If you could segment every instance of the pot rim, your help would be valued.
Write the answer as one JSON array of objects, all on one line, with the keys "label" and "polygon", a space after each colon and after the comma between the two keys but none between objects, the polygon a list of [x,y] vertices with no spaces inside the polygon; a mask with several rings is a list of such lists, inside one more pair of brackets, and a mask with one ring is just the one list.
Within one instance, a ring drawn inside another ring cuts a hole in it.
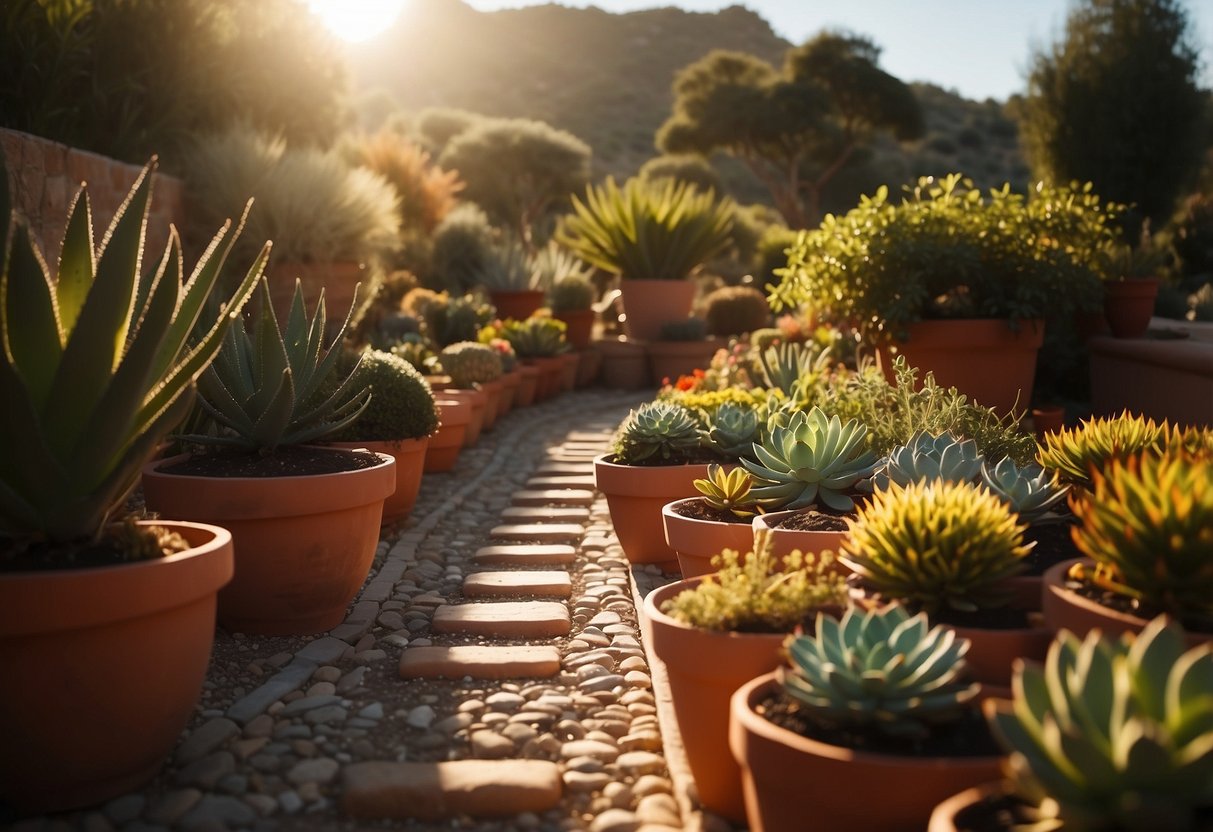
[{"label": "pot rim", "polygon": [[[192,474],[174,474],[160,470],[160,466],[166,466],[173,463],[185,461],[193,457],[193,453],[184,453],[150,461],[142,467],[142,474],[177,479],[187,479],[207,481],[221,480],[225,482],[235,483],[299,481],[311,481],[322,478],[335,477],[346,477],[394,467],[395,459],[388,454],[365,450],[380,458],[380,464],[360,469],[327,473],[265,477],[245,477],[211,476]],[[336,450],[340,451],[365,449],[365,442],[359,442],[357,449],[336,448],[332,446],[314,445],[309,444],[303,447],[314,447],[326,450]]]},{"label": "pot rim", "polygon": [[661,611],[658,604],[671,599],[684,591],[691,590],[703,582],[705,575],[676,581],[653,590],[646,595],[642,603],[643,612],[649,618],[651,623],[683,632],[692,632],[707,638],[740,643],[755,643],[756,641],[777,639],[781,642],[788,637],[789,633],[747,633],[730,630],[718,631],[683,623]]}]

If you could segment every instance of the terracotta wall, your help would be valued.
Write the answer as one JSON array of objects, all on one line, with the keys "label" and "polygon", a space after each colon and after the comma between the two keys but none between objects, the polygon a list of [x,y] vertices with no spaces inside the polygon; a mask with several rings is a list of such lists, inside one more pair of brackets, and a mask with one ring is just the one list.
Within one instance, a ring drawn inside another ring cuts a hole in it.
[{"label": "terracotta wall", "polygon": [[[0,145],[3,149],[11,197],[15,206],[28,218],[49,262],[54,263],[57,259],[69,205],[81,182],[87,183],[93,218],[95,242],[99,244],[112,218],[140,171],[138,167],[27,134],[0,128]],[[167,239],[169,224],[182,228],[184,217],[184,184],[180,179],[156,174],[148,226],[148,256],[158,258]]]}]

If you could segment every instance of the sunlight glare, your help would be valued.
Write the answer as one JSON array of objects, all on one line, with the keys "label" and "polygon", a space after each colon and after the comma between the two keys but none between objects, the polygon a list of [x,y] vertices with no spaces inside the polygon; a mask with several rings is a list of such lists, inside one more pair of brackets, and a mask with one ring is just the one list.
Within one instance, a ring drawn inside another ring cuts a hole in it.
[{"label": "sunlight glare", "polygon": [[399,17],[407,0],[307,0],[308,7],[333,34],[345,41],[356,42],[368,40],[393,25]]}]

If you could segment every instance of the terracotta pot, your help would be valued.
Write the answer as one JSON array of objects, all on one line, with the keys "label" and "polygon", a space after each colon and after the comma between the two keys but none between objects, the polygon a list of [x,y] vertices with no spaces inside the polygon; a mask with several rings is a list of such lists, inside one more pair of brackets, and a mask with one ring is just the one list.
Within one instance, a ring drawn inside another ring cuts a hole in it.
[{"label": "terracotta pot", "polygon": [[466,425],[463,443],[465,448],[474,446],[478,441],[484,422],[488,398],[486,393],[482,390],[469,390],[446,387],[441,389],[436,395],[445,399],[466,402],[470,407],[470,417]]},{"label": "terracotta pot", "polygon": [[545,292],[541,290],[490,290],[489,294],[491,301],[497,312],[497,316],[502,319],[512,319],[523,322],[544,306]]},{"label": "terracotta pot", "polygon": [[[1190,337],[1182,339],[1119,339],[1107,337],[1092,338],[1089,343],[1090,358],[1091,408],[1094,415],[1115,415],[1126,409],[1133,413],[1182,425],[1213,426],[1213,340],[1193,323],[1186,323],[1180,331],[1191,331]],[[1168,322],[1168,326],[1179,326],[1181,322]]]},{"label": "terracotta pot", "polygon": [[576,383],[577,388],[591,386],[598,378],[602,362],[602,354],[596,349],[591,347],[581,351]]},{"label": "terracotta pot", "polygon": [[623,331],[629,339],[655,342],[660,336],[663,325],[672,321],[680,321],[690,316],[697,286],[691,279],[663,280],[640,280],[622,279],[620,283],[621,299],[624,312]]},{"label": "terracotta pot", "polygon": [[360,302],[368,298],[369,274],[365,265],[354,262],[338,261],[329,263],[308,263],[274,262],[267,271],[272,304],[280,322],[285,323],[293,297],[296,279],[300,281],[306,308],[312,313],[323,288],[326,308],[326,332],[330,337],[336,335],[355,299],[354,288],[361,284],[358,296]]},{"label": "terracotta pot", "polygon": [[446,393],[440,393],[434,400],[440,412],[440,427],[431,437],[426,450],[423,471],[427,473],[449,471],[454,467],[460,451],[464,444],[467,429],[473,417],[473,410],[471,401],[444,397]]},{"label": "terracotta pot", "polygon": [[[930,816],[927,832],[961,832],[958,823],[958,816],[967,809],[992,797],[1003,797],[1011,791],[1007,781],[998,781],[972,787],[951,796],[939,803]],[[1007,825],[1006,830],[1012,830],[1013,826]],[[972,828],[966,825],[965,829]]]},{"label": "terracotta pot", "polygon": [[1034,431],[1038,442],[1043,442],[1046,435],[1061,430],[1065,423],[1065,408],[1059,405],[1044,405],[1033,408],[1031,412]]},{"label": "terracotta pot", "polygon": [[1017,333],[1002,319],[923,320],[908,327],[909,337],[906,342],[882,346],[877,350],[877,363],[891,382],[894,352],[904,355],[909,365],[921,369],[920,382],[928,370],[933,372],[937,383],[943,387],[956,387],[970,398],[1003,414],[1009,413],[1014,406],[1020,412],[1026,411],[1032,395],[1037,353],[1043,341],[1044,325],[1042,321],[1021,321]]},{"label": "terracotta pot", "polygon": [[84,569],[0,573],[0,750],[0,801],[26,814],[59,811],[97,804],[142,786],[156,774],[194,712],[205,677],[213,642],[217,592],[233,578],[232,536],[222,527],[172,521],[156,521],[180,533],[195,548],[158,560]]},{"label": "terracotta pot", "polygon": [[385,499],[381,524],[385,525],[406,519],[411,512],[418,496],[429,443],[431,436],[414,439],[404,439],[392,441],[362,441],[325,443],[328,447],[349,450],[362,448],[375,453],[391,456],[396,460],[396,477],[395,490]]},{"label": "terracotta pot", "polygon": [[396,462],[389,457],[371,468],[330,474],[278,477],[215,477],[176,475],[157,470],[188,458],[184,455],[145,465],[141,475],[147,507],[163,516],[184,517],[221,525],[231,531],[236,559],[235,577],[219,596],[219,622],[229,630],[270,635],[305,635],[328,631],[344,619],[346,609],[369,573],[378,539],[384,499],[396,488]]},{"label": "terracotta pot", "polygon": [[[805,511],[801,509],[776,512],[754,516],[752,523],[753,530],[766,529],[771,530],[773,555],[783,557],[798,549],[805,554],[811,553],[817,554],[828,549],[837,553],[842,541],[848,533],[844,531],[819,531],[786,529],[776,528],[777,524],[787,518]],[[849,574],[850,570],[835,560],[835,567],[841,574]]]},{"label": "terracotta pot", "polygon": [[1146,333],[1153,313],[1155,300],[1158,290],[1158,278],[1127,279],[1104,282],[1104,313],[1112,335],[1117,338],[1139,338]]},{"label": "terracotta pot", "polygon": [[558,394],[563,381],[564,371],[564,360],[557,356],[549,357],[535,357],[524,359],[523,364],[536,368],[539,372],[536,390],[536,401],[544,401]]},{"label": "terracotta pot", "polygon": [[627,558],[631,563],[657,563],[672,571],[677,567],[676,553],[665,541],[662,514],[664,505],[677,499],[697,495],[693,480],[707,476],[708,464],[690,464],[659,466],[629,466],[607,461],[607,454],[594,458],[596,488],[606,496],[614,529]]},{"label": "terracotta pot", "polygon": [[722,339],[708,339],[697,341],[657,341],[647,344],[646,352],[652,378],[657,384],[674,383],[681,375],[689,375],[696,369],[706,370],[717,350],[727,343]]},{"label": "terracotta pot", "polygon": [[566,323],[565,338],[574,349],[585,349],[590,343],[596,316],[594,309],[553,311],[552,317]]},{"label": "terracotta pot", "polygon": [[675,551],[683,578],[689,578],[712,573],[717,571],[710,561],[724,549],[735,549],[743,555],[752,549],[753,537],[751,524],[744,522],[732,523],[697,519],[679,514],[678,509],[689,504],[702,502],[702,498],[694,497],[667,503],[662,509],[664,537],[669,547]]},{"label": "terracotta pot", "polygon": [[745,822],[745,809],[741,784],[741,771],[729,752],[729,701],[735,690],[754,677],[774,670],[781,662],[780,650],[786,634],[757,634],[709,631],[681,623],[661,611],[662,604],[698,584],[699,580],[683,580],[650,592],[644,602],[645,642],[656,657],[665,664],[675,716],[701,803],[707,808],[737,823]]},{"label": "terracotta pot", "polygon": [[559,357],[562,363],[561,366],[562,373],[561,374],[559,388],[561,392],[570,392],[576,387],[576,383],[580,361],[579,353],[572,351],[561,353]]},{"label": "terracotta pot", "polygon": [[601,375],[604,386],[610,389],[636,390],[650,386],[648,364],[644,345],[622,338],[612,338],[597,342],[602,359]]},{"label": "terracotta pot", "polygon": [[505,415],[512,411],[514,403],[521,381],[521,371],[516,367],[509,372],[504,374],[501,379],[503,386],[502,394],[499,406],[499,411],[498,418]]},{"label": "terracotta pot", "polygon": [[534,366],[521,363],[517,368],[520,374],[519,386],[515,396],[515,407],[528,407],[535,403],[537,395],[537,390],[541,374],[540,370]]},{"label": "terracotta pot", "polygon": [[[1082,639],[1091,629],[1099,629],[1107,638],[1118,638],[1125,632],[1138,633],[1149,623],[1146,619],[1104,606],[1065,587],[1065,577],[1070,568],[1079,563],[1094,565],[1092,560],[1080,558],[1054,565],[1043,574],[1042,608],[1045,626],[1053,633],[1066,629]],[[1208,643],[1213,643],[1213,634],[1187,631],[1186,642],[1189,648]]]},{"label": "terracotta pot", "polygon": [[1041,623],[1021,629],[991,629],[953,626],[958,636],[971,640],[971,647],[966,658],[969,677],[985,685],[1007,687],[1011,685],[1012,665],[1017,657],[1043,663],[1054,634],[1052,630]]},{"label": "terracotta pot", "polygon": [[488,431],[494,428],[497,420],[502,414],[501,409],[501,404],[504,393],[505,385],[500,379],[482,383],[479,387],[486,397],[482,429]]},{"label": "terracotta pot", "polygon": [[756,713],[755,706],[779,687],[774,672],[752,680],[739,689],[731,699],[730,748],[741,769],[750,832],[804,832],[808,816],[814,828],[825,830],[862,830],[866,832],[921,832],[936,804],[960,789],[1000,778],[1000,757],[907,757],[857,751],[816,741],[777,726]]}]

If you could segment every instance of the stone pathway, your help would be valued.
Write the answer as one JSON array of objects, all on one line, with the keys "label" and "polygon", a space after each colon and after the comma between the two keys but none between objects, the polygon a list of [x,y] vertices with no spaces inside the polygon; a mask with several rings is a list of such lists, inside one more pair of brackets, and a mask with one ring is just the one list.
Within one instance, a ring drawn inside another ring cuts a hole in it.
[{"label": "stone pathway", "polygon": [[462,455],[454,472],[426,476],[417,506],[405,527],[388,531],[377,552],[376,566],[344,622],[325,635],[307,640],[219,633],[200,710],[173,755],[150,786],[91,811],[20,821],[13,830],[121,832],[409,829],[558,830],[667,832],[704,826],[683,794],[677,799],[667,766],[648,661],[639,640],[632,572],[612,532],[605,501],[593,489],[592,462],[638,395],[598,391],[576,393],[509,415]]}]

